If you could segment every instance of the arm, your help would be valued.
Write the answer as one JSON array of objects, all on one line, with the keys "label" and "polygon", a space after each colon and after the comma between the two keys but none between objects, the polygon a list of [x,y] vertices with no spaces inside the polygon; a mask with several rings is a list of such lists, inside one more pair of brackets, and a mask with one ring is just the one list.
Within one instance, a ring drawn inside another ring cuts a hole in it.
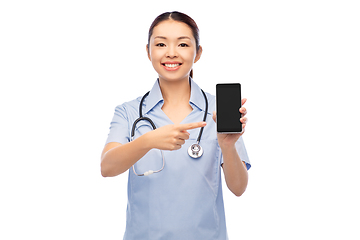
[{"label": "arm", "polygon": [[241,196],[245,192],[248,182],[248,175],[246,165],[244,162],[242,162],[236,150],[235,146],[231,146],[227,148],[223,147],[222,149],[223,159],[223,165],[222,165],[224,173],[226,183],[231,192],[233,192],[237,196]]},{"label": "arm", "polygon": [[124,144],[113,142],[108,143],[104,149],[101,158],[101,174],[105,177],[116,176],[126,171],[148,152],[150,150],[154,148],[162,150],[176,150],[181,148],[181,147],[189,137],[187,130],[202,127],[206,125],[206,122],[199,122],[195,123],[181,124],[163,126],[147,133],[128,143]]},{"label": "arm", "polygon": [[[237,196],[241,196],[245,192],[248,182],[248,176],[246,164],[242,162],[236,149],[235,144],[242,134],[244,133],[247,121],[247,117],[243,117],[247,114],[246,108],[242,107],[238,110],[241,112],[242,116],[240,120],[242,124],[243,132],[238,134],[217,134],[218,138],[219,145],[221,149],[223,156],[223,165],[222,165],[224,173],[226,183],[230,191],[234,193]],[[213,112],[213,119],[216,123],[216,112]],[[242,99],[242,105],[244,105],[247,99]]]},{"label": "arm", "polygon": [[108,143],[105,147],[102,153],[101,158],[101,173],[103,177],[109,177],[116,176],[126,171],[133,165],[148,152],[152,148],[147,144],[148,142],[146,139],[146,134],[145,134],[131,142],[127,143],[123,145],[119,143],[113,142]]}]

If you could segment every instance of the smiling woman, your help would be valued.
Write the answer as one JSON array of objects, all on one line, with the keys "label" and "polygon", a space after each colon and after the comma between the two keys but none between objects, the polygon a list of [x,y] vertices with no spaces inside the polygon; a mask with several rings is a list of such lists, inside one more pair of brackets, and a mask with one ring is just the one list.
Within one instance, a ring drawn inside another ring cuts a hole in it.
[{"label": "smiling woman", "polygon": [[[221,179],[221,167],[223,170],[227,186],[238,197],[245,191],[248,181],[247,168],[251,168],[241,134],[216,134],[215,96],[204,92],[191,78],[193,65],[201,58],[202,50],[199,41],[198,29],[194,21],[187,15],[177,12],[163,14],[156,18],[150,28],[148,42],[146,48],[148,57],[159,77],[150,91],[143,96],[116,107],[108,138],[102,154],[101,172],[104,177],[117,176],[131,168],[135,171],[129,171],[127,221],[124,239],[169,239],[173,240],[188,239],[204,239],[223,240],[227,239]],[[187,151],[201,141],[203,153],[196,158]],[[242,118],[238,120],[246,125],[246,108],[241,107]],[[150,169],[160,169],[155,171]]]}]

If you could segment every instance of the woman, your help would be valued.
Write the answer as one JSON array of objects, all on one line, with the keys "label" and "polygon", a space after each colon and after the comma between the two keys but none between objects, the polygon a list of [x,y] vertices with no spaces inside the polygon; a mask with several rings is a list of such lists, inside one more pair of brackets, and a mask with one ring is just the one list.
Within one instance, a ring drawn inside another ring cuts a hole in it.
[{"label": "woman", "polygon": [[[116,107],[108,138],[101,159],[101,172],[104,177],[115,176],[125,172],[129,169],[128,190],[127,223],[124,239],[168,239],[227,239],[221,181],[221,166],[223,170],[227,186],[236,196],[240,196],[246,189],[250,164],[243,141],[240,134],[216,134],[215,97],[208,93],[204,93],[208,102],[208,113],[206,109],[206,101],[202,91],[192,78],[192,66],[201,58],[202,48],[199,43],[199,31],[193,19],[183,13],[175,12],[169,12],[159,15],[150,26],[148,42],[146,48],[148,57],[159,76],[153,87],[141,104],[142,115],[151,119],[157,127],[154,131],[148,121],[140,121],[136,124],[134,140],[131,142],[131,132],[134,121],[139,117],[139,106],[143,96]],[[196,142],[201,128],[203,128],[200,143],[204,153],[201,157],[195,159],[189,156],[188,147]],[[241,122],[244,130],[247,120],[245,107],[238,109],[242,114]],[[158,170],[158,172],[147,176],[149,169]],[[201,121],[205,115],[207,121]],[[247,101],[243,98],[242,105]]]}]

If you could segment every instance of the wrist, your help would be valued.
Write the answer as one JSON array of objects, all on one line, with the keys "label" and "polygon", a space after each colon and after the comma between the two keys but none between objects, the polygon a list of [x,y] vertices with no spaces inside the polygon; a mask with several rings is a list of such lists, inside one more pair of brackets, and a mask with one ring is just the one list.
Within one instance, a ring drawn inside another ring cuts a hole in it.
[{"label": "wrist", "polygon": [[221,145],[219,144],[220,147],[222,152],[224,153],[225,152],[234,151],[234,150],[236,151],[235,143],[232,143],[228,144],[221,144]]},{"label": "wrist", "polygon": [[152,140],[151,142],[151,135],[152,131],[148,132],[142,135],[133,141],[138,141],[140,148],[146,151],[148,151],[152,149],[153,147],[154,149],[153,142]]}]

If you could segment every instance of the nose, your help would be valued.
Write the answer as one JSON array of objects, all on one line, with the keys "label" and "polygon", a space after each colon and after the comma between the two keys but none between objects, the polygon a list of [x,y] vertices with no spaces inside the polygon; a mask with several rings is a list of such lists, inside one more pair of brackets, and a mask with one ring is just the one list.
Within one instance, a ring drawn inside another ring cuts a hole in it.
[{"label": "nose", "polygon": [[176,47],[174,46],[169,46],[168,49],[166,56],[166,57],[173,58],[178,57],[177,50],[176,52]]}]

